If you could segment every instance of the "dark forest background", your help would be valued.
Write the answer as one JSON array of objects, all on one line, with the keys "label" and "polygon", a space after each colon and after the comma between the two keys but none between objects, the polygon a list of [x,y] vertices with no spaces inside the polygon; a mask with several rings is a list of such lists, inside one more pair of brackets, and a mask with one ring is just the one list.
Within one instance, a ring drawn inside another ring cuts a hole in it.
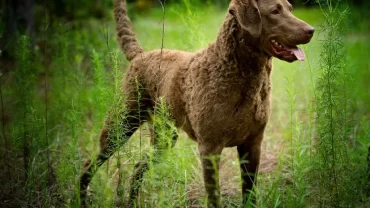
[{"label": "dark forest background", "polygon": [[[46,17],[51,20],[47,24],[52,24],[55,19],[66,21],[71,21],[76,19],[92,17],[102,18],[111,13],[107,8],[111,8],[113,1],[107,0],[52,0],[54,1],[46,0],[1,0],[0,8],[0,49],[2,52],[2,58],[9,58],[14,56],[14,48],[16,45],[16,38],[20,35],[27,35],[34,39],[34,43],[37,43],[37,39],[35,35],[42,30],[42,22],[44,22]],[[142,12],[151,8],[160,6],[159,0],[129,0],[128,2],[133,3],[134,7],[138,12]],[[317,5],[314,0],[288,0],[296,7],[308,7]],[[214,0],[210,1],[204,1],[199,5],[207,3],[218,5],[224,7],[231,1],[228,0]],[[347,2],[352,5],[359,7],[362,7],[368,0],[348,0]],[[167,0],[165,4],[177,3],[182,0]]]}]

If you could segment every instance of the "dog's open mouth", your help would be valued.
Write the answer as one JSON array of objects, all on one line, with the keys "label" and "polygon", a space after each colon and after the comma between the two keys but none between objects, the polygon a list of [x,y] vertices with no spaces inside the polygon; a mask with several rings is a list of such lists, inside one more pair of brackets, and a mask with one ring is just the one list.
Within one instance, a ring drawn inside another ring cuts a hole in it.
[{"label": "dog's open mouth", "polygon": [[271,40],[270,40],[272,47],[272,52],[274,56],[281,59],[291,61],[299,60],[300,61],[304,61],[306,57],[304,52],[303,51],[303,50],[296,46],[288,46],[281,43],[273,39]]}]

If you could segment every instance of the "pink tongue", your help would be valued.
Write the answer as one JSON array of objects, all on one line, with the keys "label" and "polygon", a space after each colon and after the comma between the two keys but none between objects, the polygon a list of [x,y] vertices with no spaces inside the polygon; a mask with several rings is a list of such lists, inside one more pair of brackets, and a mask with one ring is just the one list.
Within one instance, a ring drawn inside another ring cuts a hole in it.
[{"label": "pink tongue", "polygon": [[287,49],[290,51],[294,54],[297,59],[297,60],[302,61],[304,61],[306,57],[305,54],[300,48],[296,47],[295,48]]}]

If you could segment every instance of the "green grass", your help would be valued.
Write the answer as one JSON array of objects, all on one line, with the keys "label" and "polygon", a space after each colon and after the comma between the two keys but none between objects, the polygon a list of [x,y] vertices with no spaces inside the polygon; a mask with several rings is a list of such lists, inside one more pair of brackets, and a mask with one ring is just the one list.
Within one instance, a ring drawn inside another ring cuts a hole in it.
[{"label": "green grass", "polygon": [[[13,158],[10,162],[17,167],[11,170],[13,177],[6,187],[18,187],[11,205],[27,204],[37,206],[77,207],[79,202],[75,196],[78,191],[78,179],[83,167],[83,161],[94,158],[98,152],[100,130],[109,110],[114,110],[121,97],[118,90],[123,75],[128,65],[115,40],[115,27],[112,17],[104,20],[91,19],[57,25],[54,29],[54,33],[46,34],[50,53],[44,57],[41,48],[37,49],[35,57],[28,59],[33,62],[29,74],[22,74],[30,82],[24,83],[25,78],[15,82],[10,81],[16,73],[7,74],[8,80],[3,90],[6,97],[6,110],[15,112],[19,109],[27,110],[29,117],[22,122],[29,128],[36,128],[33,135],[38,135],[38,142],[34,136],[30,144],[33,151],[29,158],[31,166],[30,176],[24,188],[13,181],[24,181],[21,157],[22,129],[18,129],[20,120],[14,120],[6,125],[8,140],[13,144],[10,153]],[[274,59],[272,78],[273,89],[272,96],[272,112],[263,143],[262,152],[260,181],[256,190],[258,207],[317,207],[315,200],[318,187],[311,180],[317,135],[316,116],[321,112],[316,112],[315,103],[318,91],[317,84],[318,78],[322,75],[319,69],[324,33],[319,28],[323,24],[321,10],[315,9],[297,9],[293,12],[299,17],[319,29],[311,43],[302,47],[308,57],[306,62],[287,63]],[[145,175],[139,198],[142,207],[190,207],[205,206],[201,167],[196,145],[182,131],[175,147],[167,151],[162,155],[159,163],[154,165]],[[353,181],[353,186],[361,189],[366,182],[366,147],[368,142],[370,102],[367,77],[370,77],[370,63],[368,59],[370,49],[369,38],[362,29],[345,34],[344,45],[347,57],[347,69],[351,71],[351,77],[348,81],[350,108],[350,129],[348,133],[349,154],[355,170],[353,172],[359,181]],[[164,44],[165,48],[195,51],[200,49],[215,40],[219,28],[227,11],[213,7],[195,8],[189,6],[173,6],[166,8]],[[121,188],[118,198],[127,197],[129,180],[135,163],[146,153],[151,152],[147,126],[142,126],[122,149],[101,167],[90,185],[91,200],[94,207],[112,207],[117,201],[116,192]],[[240,175],[235,147],[224,150],[221,157],[220,183],[225,207],[239,207],[241,202]],[[140,43],[146,50],[160,48],[162,44],[162,9],[155,8],[142,15],[134,14],[134,28]],[[45,165],[45,140],[42,122],[44,117],[41,83],[43,66],[48,67],[49,92],[50,96],[48,118],[51,159],[54,170],[54,180],[52,185],[44,185],[37,180],[43,180],[45,172],[41,171],[41,177],[36,176]],[[8,107],[13,104],[28,101],[12,96],[12,86],[26,87],[24,92],[31,93],[35,102],[24,104],[19,107]],[[352,205],[366,207],[366,203],[356,199]],[[45,201],[32,200],[42,198],[43,192],[50,193]],[[368,201],[364,193],[360,192],[359,198]],[[45,57],[46,65],[39,64]],[[356,22],[359,26],[367,22]]]}]

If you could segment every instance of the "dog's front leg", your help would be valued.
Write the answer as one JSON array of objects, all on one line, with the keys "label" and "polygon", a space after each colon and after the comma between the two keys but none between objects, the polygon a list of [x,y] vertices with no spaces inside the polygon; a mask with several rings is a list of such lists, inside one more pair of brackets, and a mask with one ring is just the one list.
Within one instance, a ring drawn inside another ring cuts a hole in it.
[{"label": "dog's front leg", "polygon": [[254,203],[256,202],[256,197],[250,194],[254,186],[257,182],[258,166],[259,168],[260,158],[261,144],[263,136],[263,131],[262,133],[254,137],[249,138],[246,142],[238,146],[237,147],[239,157],[240,167],[241,172],[242,184],[243,204],[245,205],[251,202]]},{"label": "dog's front leg", "polygon": [[220,155],[222,151],[223,148],[217,147],[211,147],[208,145],[200,145],[199,148],[201,158],[203,173],[204,181],[204,185],[206,190],[207,202],[207,207],[210,208],[220,208],[221,206],[220,194],[219,179],[219,167]]}]

